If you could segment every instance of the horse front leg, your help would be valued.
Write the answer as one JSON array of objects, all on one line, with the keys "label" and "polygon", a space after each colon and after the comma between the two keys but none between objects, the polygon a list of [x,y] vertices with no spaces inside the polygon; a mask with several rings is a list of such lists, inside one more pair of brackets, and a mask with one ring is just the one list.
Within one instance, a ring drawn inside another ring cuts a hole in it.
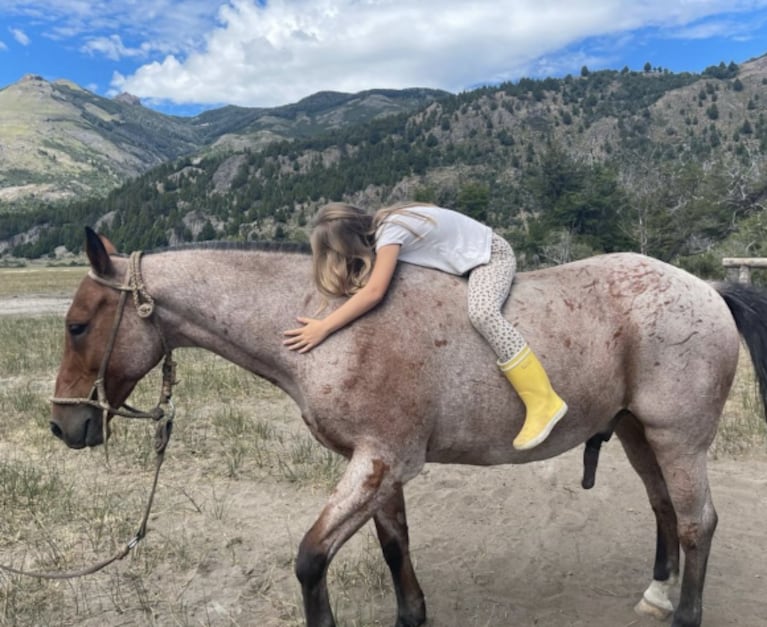
[{"label": "horse front leg", "polygon": [[395,627],[418,627],[426,622],[426,613],[424,596],[416,577],[411,561],[409,547],[409,538],[402,485],[396,485],[393,494],[374,515],[375,526],[384,557],[391,572],[396,596],[398,613]]},{"label": "horse front leg", "polygon": [[656,521],[656,548],[653,572],[653,579],[634,609],[640,614],[645,614],[661,620],[668,618],[673,612],[674,608],[669,596],[670,588],[678,581],[680,556],[676,514],[662,473],[655,455],[644,434],[644,429],[634,415],[626,414],[618,421],[615,431],[632,466],[643,481]]},{"label": "horse front leg", "polygon": [[332,559],[341,547],[373,514],[384,502],[391,498],[395,484],[399,485],[392,476],[391,468],[379,457],[367,452],[355,451],[339,483],[316,521],[306,534],[300,544],[295,568],[296,576],[301,584],[307,627],[336,627],[328,594],[326,575]]}]

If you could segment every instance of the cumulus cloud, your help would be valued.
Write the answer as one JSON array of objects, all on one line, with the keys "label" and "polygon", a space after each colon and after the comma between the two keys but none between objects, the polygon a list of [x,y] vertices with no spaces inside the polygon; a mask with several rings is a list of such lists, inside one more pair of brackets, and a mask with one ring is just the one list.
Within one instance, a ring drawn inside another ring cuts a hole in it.
[{"label": "cumulus cloud", "polygon": [[[758,0],[650,0],[642,2],[610,0],[425,0],[231,0],[219,8],[217,26],[206,34],[203,46],[147,63],[128,76],[116,72],[112,82],[114,90],[131,92],[143,97],[177,102],[216,103],[224,102],[249,106],[271,106],[290,102],[324,89],[353,92],[374,87],[428,86],[456,92],[482,82],[489,83],[552,71],[563,64],[560,52],[586,38],[603,37],[609,39],[601,57],[582,51],[567,54],[580,55],[583,64],[610,64],[610,42],[619,42],[629,30],[640,28],[668,29],[669,33],[721,12],[731,13],[767,4]],[[572,57],[566,61],[572,69]]]},{"label": "cumulus cloud", "polygon": [[132,60],[134,69],[114,72],[111,87],[114,92],[129,91],[147,101],[208,104],[232,103],[247,106],[271,106],[292,102],[320,90],[356,91],[376,87],[427,86],[457,92],[474,86],[527,76],[555,75],[579,70],[581,66],[610,67],[618,60],[618,47],[636,45],[635,33],[647,30],[664,37],[697,39],[713,36],[748,37],[753,27],[736,18],[739,12],[767,8],[766,0],[511,0],[228,0],[3,0],[0,14],[23,15],[49,25],[44,37],[78,39],[81,52],[114,60]]}]

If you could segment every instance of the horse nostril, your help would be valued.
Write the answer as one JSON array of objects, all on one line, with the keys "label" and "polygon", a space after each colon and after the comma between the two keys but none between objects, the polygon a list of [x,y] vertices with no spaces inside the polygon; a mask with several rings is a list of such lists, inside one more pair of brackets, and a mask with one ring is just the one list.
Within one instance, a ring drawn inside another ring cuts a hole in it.
[{"label": "horse nostril", "polygon": [[63,439],[63,433],[60,427],[55,423],[51,422],[50,425],[51,431],[53,435],[60,439]]}]

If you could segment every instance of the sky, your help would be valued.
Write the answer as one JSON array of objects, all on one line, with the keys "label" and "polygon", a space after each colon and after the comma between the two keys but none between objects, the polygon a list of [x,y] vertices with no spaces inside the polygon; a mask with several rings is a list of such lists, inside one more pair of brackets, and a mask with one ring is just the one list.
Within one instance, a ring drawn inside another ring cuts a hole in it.
[{"label": "sky", "polygon": [[30,73],[48,80],[68,79],[105,98],[128,92],[141,98],[142,104],[167,114],[188,115],[229,104],[250,107],[272,107],[295,102],[318,91],[329,90],[353,93],[374,88],[430,87],[454,93],[506,81],[580,74],[581,68],[641,70],[646,63],[676,72],[700,72],[723,61],[740,63],[767,53],[767,0],[31,0],[0,0],[0,89]]}]

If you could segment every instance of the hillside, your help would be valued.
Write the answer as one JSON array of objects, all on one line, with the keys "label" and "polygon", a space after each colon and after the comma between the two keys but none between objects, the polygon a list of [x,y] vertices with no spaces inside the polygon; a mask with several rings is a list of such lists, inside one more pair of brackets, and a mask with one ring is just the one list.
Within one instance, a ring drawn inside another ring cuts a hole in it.
[{"label": "hillside", "polygon": [[335,92],[320,92],[303,99],[296,103],[268,109],[230,106],[205,112],[191,119],[190,123],[200,134],[203,141],[219,151],[231,151],[247,149],[259,149],[277,140],[307,138],[393,114],[412,112],[436,100],[450,95],[439,90],[414,88],[402,90],[370,90],[354,94]]},{"label": "hillside", "polygon": [[374,90],[357,94],[329,93],[317,94],[294,104],[272,108],[226,107],[189,118],[167,116],[142,106],[138,99],[127,94],[111,99],[100,97],[66,80],[49,82],[36,75],[27,75],[18,82],[0,90],[0,203],[7,208],[19,209],[39,201],[53,202],[96,195],[101,196],[130,179],[152,168],[182,156],[200,152],[257,149],[273,141],[309,137],[346,125],[419,108],[446,94],[437,90],[418,89],[402,90]]},{"label": "hillside", "polygon": [[149,110],[129,98],[111,100],[99,97],[68,81],[49,82],[36,75],[27,75],[21,81],[0,90],[0,202],[11,203],[33,196],[44,201],[54,201],[107,191],[148,169],[196,149],[200,144],[196,130],[187,123]]},{"label": "hillside", "polygon": [[[293,141],[257,142],[263,132],[261,112],[249,111],[247,120],[231,107],[197,117],[195,130],[221,139],[216,149],[167,163],[135,178],[102,199],[72,204],[63,211],[27,214],[24,218],[0,219],[0,238],[18,255],[38,256],[64,243],[69,249],[79,248],[83,223],[99,225],[124,249],[148,248],[198,239],[305,239],[310,218],[322,202],[343,199],[369,207],[403,198],[430,200],[459,209],[492,225],[514,243],[524,267],[555,263],[599,252],[628,248],[687,265],[705,274],[715,271],[714,250],[758,254],[767,233],[761,218],[767,197],[767,97],[767,56],[745,62],[714,65],[701,74],[675,74],[662,69],[588,71],[561,79],[523,80],[440,98],[409,112],[353,123],[356,99],[332,93],[319,94],[268,117],[292,123]],[[331,107],[322,113],[325,103],[345,112],[335,125]],[[320,120],[326,129],[311,126]]]}]

